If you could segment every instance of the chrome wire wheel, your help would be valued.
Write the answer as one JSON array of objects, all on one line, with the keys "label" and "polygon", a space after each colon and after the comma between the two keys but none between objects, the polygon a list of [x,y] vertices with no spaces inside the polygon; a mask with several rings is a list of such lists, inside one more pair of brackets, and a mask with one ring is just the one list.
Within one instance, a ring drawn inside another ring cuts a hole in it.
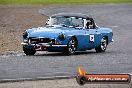
[{"label": "chrome wire wheel", "polygon": [[70,53],[73,54],[75,52],[76,48],[76,44],[75,39],[74,41],[73,39],[69,41],[68,48]]},{"label": "chrome wire wheel", "polygon": [[101,48],[103,51],[106,50],[107,45],[107,41],[106,38],[103,37],[101,41]]},{"label": "chrome wire wheel", "polygon": [[69,41],[67,45],[67,47],[65,53],[65,54],[70,55],[74,54],[77,48],[77,41],[73,36]]},{"label": "chrome wire wheel", "polygon": [[100,45],[97,47],[95,49],[97,53],[101,52],[105,52],[105,51],[107,47],[107,38],[105,37],[103,37],[100,42]]}]

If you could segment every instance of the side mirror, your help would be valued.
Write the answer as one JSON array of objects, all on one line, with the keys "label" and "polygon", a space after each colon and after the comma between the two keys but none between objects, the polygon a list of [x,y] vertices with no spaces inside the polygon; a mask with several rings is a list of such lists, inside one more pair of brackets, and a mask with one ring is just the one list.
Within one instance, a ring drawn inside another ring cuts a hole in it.
[{"label": "side mirror", "polygon": [[94,27],[95,29],[99,29],[99,28],[95,22]]}]

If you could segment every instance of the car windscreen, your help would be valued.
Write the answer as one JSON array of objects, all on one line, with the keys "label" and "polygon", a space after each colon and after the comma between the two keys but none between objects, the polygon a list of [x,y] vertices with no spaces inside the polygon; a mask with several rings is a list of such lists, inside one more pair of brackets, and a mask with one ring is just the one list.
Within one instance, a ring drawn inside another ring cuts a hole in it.
[{"label": "car windscreen", "polygon": [[51,17],[48,22],[47,24],[48,26],[52,26],[56,25],[68,27],[83,27],[83,23],[84,25],[83,20],[82,18],[72,17],[71,17],[57,16],[55,17]]}]

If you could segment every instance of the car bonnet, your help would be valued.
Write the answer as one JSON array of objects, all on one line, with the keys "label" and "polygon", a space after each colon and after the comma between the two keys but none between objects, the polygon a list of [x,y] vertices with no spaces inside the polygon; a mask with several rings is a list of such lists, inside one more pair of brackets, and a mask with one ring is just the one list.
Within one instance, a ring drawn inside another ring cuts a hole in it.
[{"label": "car bonnet", "polygon": [[58,28],[54,27],[40,27],[36,28],[33,28],[28,30],[29,35],[27,36],[30,37],[39,37],[50,38],[54,38],[58,37],[59,34],[64,33],[64,34],[70,31],[70,29],[61,27]]}]

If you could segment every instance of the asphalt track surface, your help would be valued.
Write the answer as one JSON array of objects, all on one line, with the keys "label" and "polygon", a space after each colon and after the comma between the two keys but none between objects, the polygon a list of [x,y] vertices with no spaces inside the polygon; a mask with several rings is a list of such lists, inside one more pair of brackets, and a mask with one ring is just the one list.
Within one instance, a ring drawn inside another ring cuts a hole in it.
[{"label": "asphalt track surface", "polygon": [[76,5],[56,6],[50,6],[43,8],[37,12],[39,13],[37,14],[43,13],[47,15],[49,15],[62,12],[75,12],[84,13],[89,15],[93,17],[98,26],[103,27],[109,27],[113,29],[114,37],[114,42],[109,45],[108,46],[107,51],[104,53],[96,53],[95,50],[88,51],[82,52],[78,52],[74,55],[70,56],[65,56],[61,53],[45,52],[39,52],[34,56],[26,56],[26,55],[22,53],[18,53],[13,55],[1,55],[0,58],[0,79],[2,80],[7,79],[17,79],[24,78],[28,79],[33,78],[33,79],[38,78],[48,77],[61,76],[72,76],[76,75],[77,69],[80,65],[81,66],[89,73],[104,73],[102,74],[109,73],[107,74],[114,73],[132,73],[132,34],[131,36],[132,30],[132,4],[119,4],[117,5],[111,4],[107,5]]},{"label": "asphalt track surface", "polygon": [[17,82],[9,83],[2,83],[0,84],[0,88],[132,88],[132,84],[86,84],[83,86],[81,86],[77,84],[75,79],[62,79],[60,80],[46,80],[32,81]]}]

